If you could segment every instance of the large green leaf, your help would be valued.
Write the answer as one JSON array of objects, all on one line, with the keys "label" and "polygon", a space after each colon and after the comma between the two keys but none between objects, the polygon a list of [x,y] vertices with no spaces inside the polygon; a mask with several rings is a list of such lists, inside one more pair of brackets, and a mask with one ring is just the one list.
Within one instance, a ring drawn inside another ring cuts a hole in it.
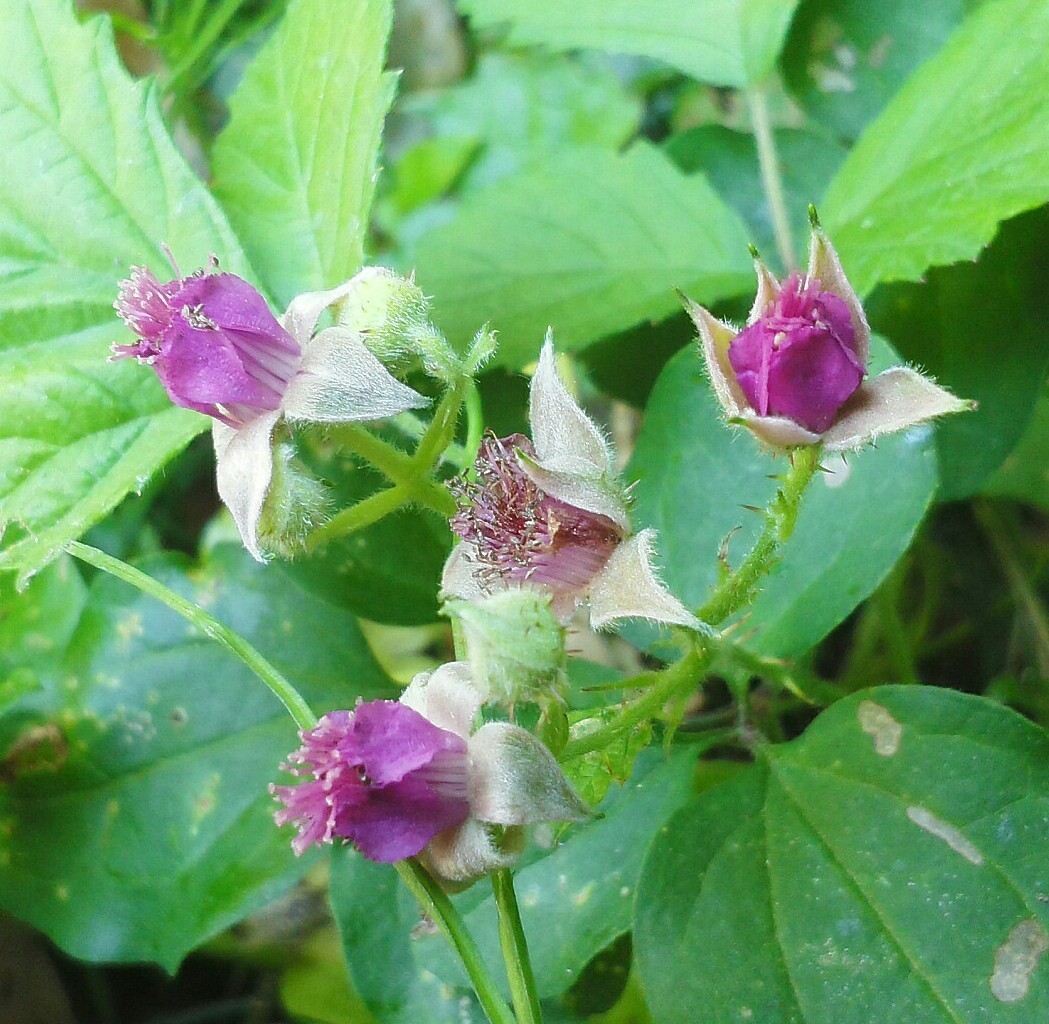
[{"label": "large green leaf", "polygon": [[510,40],[516,43],[537,43],[560,49],[589,48],[642,56],[665,62],[696,78],[718,85],[743,86],[761,80],[773,66],[798,0],[664,0],[651,4],[639,4],[630,0],[581,0],[567,4],[559,0],[459,0],[459,6],[477,26],[510,22]]},{"label": "large green leaf", "polygon": [[284,304],[298,292],[332,287],[352,275],[360,266],[377,171],[377,154],[383,123],[395,86],[395,77],[382,71],[392,14],[391,0],[299,0],[291,4],[279,29],[254,59],[230,103],[231,119],[214,146],[215,189],[268,288]]},{"label": "large green leaf", "polygon": [[[850,455],[846,464],[839,455],[825,457],[826,474],[818,474],[805,495],[795,531],[747,616],[748,644],[765,653],[789,657],[803,652],[820,640],[877,586],[908,545],[932,497],[936,481],[936,464],[931,428],[921,427]],[[742,505],[765,506],[777,484],[768,476],[785,468],[784,456],[775,460],[742,430],[724,425],[694,347],[689,347],[668,363],[651,397],[628,477],[638,479],[636,522],[660,530],[660,550],[670,588],[691,607],[702,604],[717,576],[719,544],[731,533],[728,550],[731,562],[739,563],[758,533],[760,519]],[[885,344],[875,337],[874,370],[895,361]]]},{"label": "large green leaf", "polygon": [[0,148],[9,171],[0,177],[0,528],[7,527],[0,568],[36,569],[144,482],[208,423],[202,416],[173,408],[148,369],[106,365],[109,344],[124,333],[112,309],[118,282],[132,263],[152,265],[161,274],[167,262],[159,246],[166,241],[187,271],[204,264],[212,252],[229,268],[244,273],[247,268],[223,216],[169,139],[150,86],[130,81],[114,49],[108,22],[97,18],[78,24],[69,2],[0,0]]},{"label": "large green leaf", "polygon": [[852,281],[862,295],[882,280],[917,280],[927,267],[971,258],[992,238],[999,222],[1049,200],[1049,105],[1043,101],[1049,86],[1049,6],[1042,0],[996,0],[981,6],[955,33],[945,48],[909,80],[878,118],[867,128],[829,188],[822,211],[827,229],[842,254]]},{"label": "large green leaf", "polygon": [[545,166],[505,179],[466,200],[454,221],[431,232],[420,241],[417,265],[420,285],[435,296],[436,318],[454,339],[468,339],[486,319],[499,331],[500,347],[496,360],[520,367],[535,359],[546,328],[552,324],[559,348],[579,347],[646,319],[660,319],[679,307],[672,290],[676,285],[708,302],[749,289],[752,283],[743,225],[700,176],[688,177],[677,170],[663,154],[646,144],[637,144],[623,155],[596,148],[579,148],[554,156]]},{"label": "large green leaf", "polygon": [[[693,789],[695,755],[680,749],[667,760],[659,749],[647,752],[627,785],[617,788],[601,808],[604,818],[571,835],[561,846],[515,873],[515,887],[540,997],[558,996],[576,982],[582,970],[592,958],[630,928],[635,889],[645,851],[666,820],[685,803]],[[490,895],[466,914],[466,922],[497,975],[501,959],[495,906]],[[446,949],[441,935],[420,943],[419,960],[444,979],[465,980],[460,967]]]},{"label": "large green leaf", "polygon": [[873,324],[891,339],[906,359],[922,367],[955,393],[979,402],[976,411],[946,420],[937,429],[941,500],[959,499],[973,493],[1016,445],[1031,415],[1049,367],[1049,315],[1045,301],[1045,277],[1049,256],[1049,207],[1010,221],[975,264],[967,262],[931,270],[923,283],[898,283],[878,289],[867,308]]},{"label": "large green leaf", "polygon": [[[153,960],[173,969],[188,950],[273,897],[305,869],[291,854],[289,831],[274,828],[267,784],[279,777],[278,765],[296,743],[294,725],[273,695],[238,661],[157,602],[108,577],[98,577],[66,651],[14,709],[29,719],[2,753],[0,780],[0,903],[8,911],[38,927],[69,953],[91,960]],[[388,696],[395,692],[373,658],[352,616],[300,591],[278,567],[259,567],[237,546],[220,546],[206,564],[193,568],[159,557],[144,567],[248,637],[300,687],[317,711],[352,705],[357,696]]]},{"label": "large green leaf", "polygon": [[1049,512],[1049,396],[1043,391],[1037,403],[1027,428],[1017,444],[998,469],[983,485],[981,492],[990,496],[1008,498],[1037,505]]},{"label": "large green leaf", "polygon": [[937,0],[933,3],[914,4],[911,0],[807,0],[800,7],[788,35],[781,62],[786,82],[813,122],[842,138],[855,139],[917,67],[940,49],[966,12],[967,0]]},{"label": "large green leaf", "polygon": [[864,1024],[905,1020],[917,1024],[989,1024],[1042,1021],[1049,1015],[1049,907],[1045,900],[1049,866],[1044,827],[1049,810],[1049,740],[1043,731],[1009,710],[980,698],[934,688],[882,687],[852,696],[827,710],[798,741],[763,750],[758,764],[676,814],[648,851],[638,891],[634,947],[649,1006],[658,1024],[723,1024],[726,1020],[773,1024]]}]

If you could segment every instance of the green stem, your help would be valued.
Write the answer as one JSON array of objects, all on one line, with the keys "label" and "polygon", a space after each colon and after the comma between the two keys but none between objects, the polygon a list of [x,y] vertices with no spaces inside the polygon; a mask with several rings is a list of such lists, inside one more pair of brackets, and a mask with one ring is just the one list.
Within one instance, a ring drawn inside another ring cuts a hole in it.
[{"label": "green stem", "polygon": [[789,271],[795,264],[794,250],[779,164],[769,114],[765,92],[759,87],[748,89],[746,94],[749,105],[763,188],[772,218],[777,248],[784,272]]},{"label": "green stem", "polygon": [[93,547],[74,541],[65,548],[71,555],[130,584],[148,595],[157,599],[182,616],[207,636],[221,644],[244,662],[271,690],[284,705],[300,729],[307,730],[316,725],[316,717],[298,690],[246,640],[193,603],[138,569]]},{"label": "green stem", "polygon": [[443,453],[454,438],[455,429],[469,379],[463,378],[447,391],[438,408],[428,429],[420,441],[412,460],[416,472],[420,474],[429,474]]},{"label": "green stem", "polygon": [[352,506],[340,512],[310,533],[306,542],[307,549],[311,552],[323,544],[335,538],[347,535],[368,526],[390,514],[406,504],[410,498],[409,489],[401,485],[398,485],[373,494]]},{"label": "green stem", "polygon": [[643,694],[620,709],[612,720],[568,742],[560,756],[561,761],[571,760],[591,751],[602,749],[639,724],[656,716],[670,699],[687,688],[695,686],[709,658],[708,652],[691,649],[677,662],[658,672],[644,674],[627,681],[623,686],[647,685]]},{"label": "green stem", "polygon": [[477,945],[467,929],[463,920],[444,891],[426,870],[413,858],[395,864],[402,879],[415,896],[423,910],[439,927],[461,959],[483,1009],[492,1024],[515,1024],[515,1019],[487,968]]},{"label": "green stem", "polygon": [[793,449],[791,455],[791,465],[774,497],[763,513],[764,525],[753,547],[739,567],[719,584],[709,599],[697,612],[697,617],[702,621],[716,626],[746,605],[753,597],[757,584],[775,563],[781,546],[787,541],[793,532],[804,491],[812,479],[819,462],[820,450],[818,445]]},{"label": "green stem", "polygon": [[484,430],[483,410],[480,393],[475,383],[471,383],[467,390],[465,398],[465,407],[467,422],[467,434],[464,449],[463,459],[461,465],[463,470],[472,473],[482,439]]},{"label": "green stem", "polygon": [[492,884],[494,899],[498,914],[500,942],[506,967],[515,1013],[519,1024],[542,1024],[542,1015],[533,972],[510,871],[504,869],[492,874]]}]

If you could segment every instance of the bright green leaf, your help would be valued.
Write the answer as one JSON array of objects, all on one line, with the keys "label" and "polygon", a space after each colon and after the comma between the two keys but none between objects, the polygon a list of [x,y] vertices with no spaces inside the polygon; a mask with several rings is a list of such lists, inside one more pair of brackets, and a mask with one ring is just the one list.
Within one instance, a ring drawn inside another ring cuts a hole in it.
[{"label": "bright green leaf", "polygon": [[[296,727],[270,692],[238,661],[157,602],[108,577],[99,576],[66,651],[44,678],[44,688],[26,696],[20,710],[32,719],[0,756],[6,785],[0,788],[0,905],[37,927],[70,954],[90,960],[154,960],[172,970],[189,950],[268,901],[300,875],[309,861],[297,862],[290,850],[291,830],[274,827],[268,782],[280,780],[279,764],[296,744]],[[353,617],[299,590],[277,566],[259,567],[237,546],[219,547],[206,565],[187,569],[171,558],[151,560],[144,568],[237,629],[289,676],[318,711],[352,706],[357,696],[389,696],[396,692],[379,669]]]},{"label": "bright green leaf", "polygon": [[[745,622],[750,645],[762,653],[787,657],[799,654],[818,642],[873,590],[907,547],[932,497],[937,477],[931,428],[921,427],[847,456],[827,456],[823,462],[830,473],[818,473],[803,500],[796,528],[778,563],[764,581]],[[702,605],[716,579],[718,547],[727,536],[729,561],[739,564],[761,528],[758,515],[742,506],[764,507],[777,485],[768,475],[784,471],[786,457],[772,458],[744,430],[724,425],[696,350],[692,345],[668,363],[650,400],[627,478],[638,479],[635,521],[659,529],[659,547],[668,585],[690,608]],[[872,347],[875,371],[895,361],[886,345],[877,339]]]},{"label": "bright green leaf", "polygon": [[558,0],[459,0],[459,6],[477,26],[510,22],[510,41],[520,44],[536,43],[560,49],[588,48],[647,57],[669,64],[698,79],[718,85],[743,86],[761,80],[772,68],[798,0],[662,0],[657,4],[639,4],[630,0],[580,0],[569,4]]},{"label": "bright green leaf", "polygon": [[559,349],[578,348],[646,319],[660,319],[680,307],[672,289],[678,287],[708,302],[749,289],[753,285],[743,225],[700,176],[684,176],[658,150],[640,143],[623,155],[596,148],[571,149],[552,158],[545,166],[505,179],[466,200],[454,221],[429,233],[420,241],[417,264],[419,284],[434,295],[437,320],[455,341],[467,340],[487,319],[499,333],[498,362],[520,367],[534,360],[547,327],[552,324]]},{"label": "bright green leaf", "polygon": [[1049,200],[1049,105],[1043,101],[1049,85],[1049,6],[1042,0],[996,0],[980,7],[955,33],[945,48],[909,80],[876,120],[867,128],[830,186],[821,211],[826,228],[841,253],[854,286],[863,295],[881,280],[917,280],[928,267],[973,258],[992,238],[999,222]]},{"label": "bright green leaf", "polygon": [[1049,740],[1041,729],[998,704],[948,690],[919,687],[882,687],[852,696],[829,709],[797,741],[763,750],[759,763],[678,813],[657,838],[646,857],[638,892],[634,947],[649,1006],[659,1024],[715,1024],[742,1019],[771,1024],[866,1024],[888,1020],[932,1024],[994,1024],[1045,1019],[1049,1011],[1049,907],[1046,903],[1045,819],[1049,809]]},{"label": "bright green leaf", "polygon": [[64,0],[0,0],[0,149],[11,172],[0,176],[0,487],[0,527],[8,526],[0,567],[32,572],[137,488],[207,424],[202,416],[173,408],[152,373],[136,366],[107,366],[108,344],[126,335],[112,309],[118,282],[132,264],[147,264],[163,275],[167,262],[159,246],[168,243],[186,271],[203,266],[211,252],[228,268],[245,274],[243,256],[220,211],[175,148],[163,124],[154,93],[147,84],[131,82],[114,49],[108,22],[97,17],[80,24]]},{"label": "bright green leaf", "polygon": [[382,71],[392,14],[390,0],[299,0],[291,5],[280,27],[255,58],[230,103],[231,119],[214,145],[214,187],[269,290],[284,304],[299,292],[332,287],[353,275],[360,266],[377,171],[377,154],[384,118],[394,91],[395,77]]}]

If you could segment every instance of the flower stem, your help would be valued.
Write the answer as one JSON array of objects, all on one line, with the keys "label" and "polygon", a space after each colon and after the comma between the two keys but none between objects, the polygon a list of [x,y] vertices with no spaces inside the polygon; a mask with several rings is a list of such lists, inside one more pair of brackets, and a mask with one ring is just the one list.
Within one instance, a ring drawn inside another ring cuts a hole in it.
[{"label": "flower stem", "polygon": [[820,450],[818,446],[795,448],[791,454],[791,466],[781,481],[781,485],[763,513],[764,524],[756,542],[740,566],[717,586],[713,594],[696,614],[701,621],[716,626],[743,607],[753,598],[758,582],[771,568],[777,559],[780,548],[790,538],[795,525],[802,497],[819,464]]},{"label": "flower stem", "polygon": [[412,460],[416,474],[429,474],[442,454],[453,440],[459,414],[470,379],[463,376],[445,393],[429,427],[419,443]]},{"label": "flower stem", "polygon": [[321,545],[333,539],[350,534],[374,523],[407,504],[410,499],[410,490],[403,485],[397,485],[375,493],[338,513],[325,523],[313,530],[309,535],[306,542],[307,549],[311,552]]},{"label": "flower stem", "polygon": [[624,733],[655,716],[673,696],[696,684],[709,658],[708,651],[692,648],[678,661],[660,672],[646,673],[625,682],[625,687],[648,684],[646,690],[633,701],[620,708],[614,718],[600,726],[568,741],[558,760],[567,761],[606,747]]},{"label": "flower stem", "polygon": [[484,428],[483,411],[480,393],[473,381],[467,390],[465,398],[465,408],[467,420],[467,432],[461,469],[473,473],[473,469],[483,436]]},{"label": "flower stem", "polygon": [[401,878],[415,896],[423,910],[439,927],[461,959],[483,1009],[492,1024],[515,1024],[515,1019],[487,968],[477,945],[467,929],[463,920],[444,891],[426,870],[414,858],[398,862],[395,866]]},{"label": "flower stem", "polygon": [[516,898],[511,871],[503,869],[492,875],[493,895],[498,914],[500,942],[506,967],[515,1013],[519,1024],[542,1024],[542,1014],[529,954]]},{"label": "flower stem", "polygon": [[71,555],[135,587],[144,593],[159,600],[199,629],[207,636],[221,644],[244,662],[271,690],[284,705],[300,729],[307,730],[316,725],[316,717],[298,690],[245,639],[193,603],[142,571],[93,547],[74,540],[65,548]]},{"label": "flower stem", "polygon": [[785,273],[795,265],[794,249],[784,195],[781,173],[765,93],[759,86],[746,91],[747,100],[749,105],[763,188],[772,219],[778,254]]}]

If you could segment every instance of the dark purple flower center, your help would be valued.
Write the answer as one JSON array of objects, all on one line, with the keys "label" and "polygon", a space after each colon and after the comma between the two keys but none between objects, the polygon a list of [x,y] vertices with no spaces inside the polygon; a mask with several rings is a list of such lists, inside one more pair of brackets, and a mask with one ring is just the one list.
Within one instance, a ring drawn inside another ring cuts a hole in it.
[{"label": "dark purple flower center", "polygon": [[205,413],[236,428],[265,412],[277,410],[302,358],[298,343],[279,325],[260,294],[247,282],[233,274],[199,272],[161,284],[148,269],[134,267],[129,278],[121,283],[115,309],[139,340],[131,345],[113,347],[115,357],[134,357],[153,366],[173,403]]},{"label": "dark purple flower center", "polygon": [[364,855],[376,861],[393,862],[419,853],[436,834],[461,823],[469,816],[469,758],[464,738],[436,726],[411,708],[393,701],[374,701],[360,704],[354,711],[336,711],[324,716],[312,730],[301,734],[302,745],[282,768],[308,781],[292,786],[270,786],[271,792],[286,806],[275,814],[277,824],[295,823],[300,831],[291,844],[298,855],[310,845],[343,838],[352,842]]},{"label": "dark purple flower center", "polygon": [[482,442],[476,464],[477,482],[456,481],[454,486],[459,507],[449,524],[458,537],[474,545],[478,576],[487,587],[499,581],[527,582],[566,592],[585,588],[602,568],[623,536],[614,521],[558,500],[543,492],[521,467],[517,451],[534,458],[535,449],[527,438],[518,434],[503,438],[488,437]]},{"label": "dark purple flower center", "polygon": [[848,305],[836,294],[822,290],[819,281],[804,281],[795,273],[786,278],[778,295],[757,321],[745,329],[729,345],[728,356],[738,381],[749,403],[760,416],[784,416],[819,434],[828,429],[841,407],[861,384],[865,369],[855,349],[855,330]]}]

